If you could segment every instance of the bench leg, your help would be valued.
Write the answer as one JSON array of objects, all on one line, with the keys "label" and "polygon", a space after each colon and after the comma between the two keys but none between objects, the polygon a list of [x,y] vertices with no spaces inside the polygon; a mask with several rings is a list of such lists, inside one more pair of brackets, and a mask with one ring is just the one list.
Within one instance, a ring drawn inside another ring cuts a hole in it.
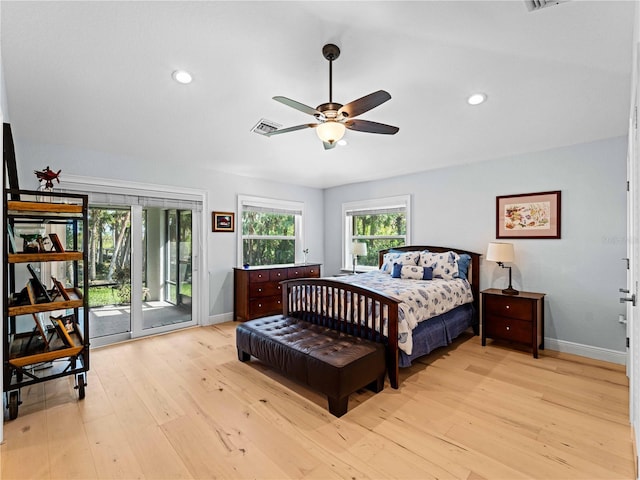
[{"label": "bench leg", "polygon": [[337,417],[340,417],[346,413],[348,408],[348,396],[337,399],[336,398],[328,397],[329,409],[330,413]]},{"label": "bench leg", "polygon": [[250,354],[247,353],[238,348],[237,350],[238,358],[241,362],[245,362],[250,360]]},{"label": "bench leg", "polygon": [[367,384],[367,389],[368,389],[376,393],[378,393],[384,389],[384,382],[385,376],[383,375],[368,385]]}]

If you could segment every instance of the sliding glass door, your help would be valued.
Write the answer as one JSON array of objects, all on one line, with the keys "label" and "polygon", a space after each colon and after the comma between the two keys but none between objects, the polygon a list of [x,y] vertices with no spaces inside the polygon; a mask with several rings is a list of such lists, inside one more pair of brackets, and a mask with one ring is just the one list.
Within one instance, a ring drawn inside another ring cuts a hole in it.
[{"label": "sliding glass door", "polygon": [[167,209],[148,207],[143,210],[142,248],[143,254],[142,329],[147,330],[191,322],[193,318],[192,305],[192,210]]},{"label": "sliding glass door", "polygon": [[90,335],[93,345],[100,345],[144,335],[162,332],[195,324],[193,312],[194,297],[198,285],[194,285],[193,266],[193,233],[200,230],[193,220],[199,218],[192,209],[147,205],[141,205],[153,201],[137,199],[137,204],[128,206],[90,206],[89,219],[90,234],[89,241],[89,277]]}]

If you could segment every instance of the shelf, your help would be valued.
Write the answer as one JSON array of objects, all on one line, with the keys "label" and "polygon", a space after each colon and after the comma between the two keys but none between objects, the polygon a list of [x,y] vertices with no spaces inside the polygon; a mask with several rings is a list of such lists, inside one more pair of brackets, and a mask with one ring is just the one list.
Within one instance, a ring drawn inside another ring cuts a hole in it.
[{"label": "shelf", "polygon": [[54,252],[34,253],[12,253],[8,254],[8,263],[13,264],[17,263],[40,262],[63,261],[79,261],[83,260],[83,252],[73,251],[58,252],[52,251]]},{"label": "shelf", "polygon": [[57,214],[74,214],[83,215],[83,206],[79,204],[51,203],[46,202],[24,201],[7,201],[7,211],[8,215],[13,215],[23,213]]},{"label": "shelf", "polygon": [[78,308],[82,308],[84,303],[82,293],[79,289],[75,288],[64,289],[68,293],[70,300],[59,297],[52,302],[41,303],[11,306],[8,307],[8,316],[14,316],[51,311]]},{"label": "shelf", "polygon": [[32,352],[22,355],[20,353],[25,343],[29,341],[29,336],[25,335],[14,340],[11,344],[9,363],[15,367],[23,367],[38,363],[47,362],[66,357],[74,357],[78,355],[84,347],[84,343],[82,337],[78,332],[73,332],[71,337],[75,345],[71,347],[66,346],[60,339],[55,336],[50,340],[50,345],[48,349],[43,347],[38,351]]}]

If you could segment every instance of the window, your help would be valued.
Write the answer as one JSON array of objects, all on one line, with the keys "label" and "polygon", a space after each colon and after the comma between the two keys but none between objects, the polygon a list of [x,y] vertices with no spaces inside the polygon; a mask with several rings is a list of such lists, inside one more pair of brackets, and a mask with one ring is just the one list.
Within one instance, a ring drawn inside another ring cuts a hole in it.
[{"label": "window", "polygon": [[409,244],[410,195],[357,202],[351,202],[343,204],[344,233],[343,240],[343,269],[352,269],[353,256],[351,250],[353,242],[361,242],[367,245],[367,256],[358,256],[357,262],[359,269],[370,270],[378,267],[378,250]]},{"label": "window", "polygon": [[277,200],[256,197],[238,196],[238,211],[240,215],[239,260],[240,265],[248,264],[252,266],[291,264],[302,260],[302,241],[303,203]]}]

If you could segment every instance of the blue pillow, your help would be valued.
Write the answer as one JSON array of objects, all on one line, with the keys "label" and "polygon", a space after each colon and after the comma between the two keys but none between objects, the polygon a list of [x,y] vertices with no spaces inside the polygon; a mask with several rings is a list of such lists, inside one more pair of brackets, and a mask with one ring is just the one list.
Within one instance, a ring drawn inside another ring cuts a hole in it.
[{"label": "blue pillow", "polygon": [[471,261],[470,255],[466,254],[460,254],[458,261],[458,274],[456,278],[467,279],[468,268]]},{"label": "blue pillow", "polygon": [[400,263],[394,263],[392,273],[392,278],[401,278],[401,274],[402,266],[404,266]]},{"label": "blue pillow", "polygon": [[433,278],[433,268],[431,267],[423,267],[424,272],[423,275],[423,280],[432,280]]}]

